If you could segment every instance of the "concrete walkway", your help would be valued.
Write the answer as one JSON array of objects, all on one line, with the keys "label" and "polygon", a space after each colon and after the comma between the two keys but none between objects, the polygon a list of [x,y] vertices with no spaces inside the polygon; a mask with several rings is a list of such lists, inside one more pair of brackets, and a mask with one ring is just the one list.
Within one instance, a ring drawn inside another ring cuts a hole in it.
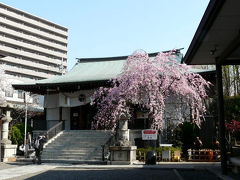
[{"label": "concrete walkway", "polygon": [[28,174],[37,173],[37,172],[41,172],[53,169],[57,167],[56,165],[49,164],[35,165],[31,164],[27,165],[21,164],[17,165],[17,163],[11,164],[12,163],[8,163],[10,164],[0,165],[1,170],[0,171],[0,178],[1,180],[18,177]]},{"label": "concrete walkway", "polygon": [[15,162],[17,163],[0,163],[0,178],[1,180],[6,179],[23,179],[20,177],[24,176],[29,175],[29,176],[38,174],[52,170],[58,168],[67,170],[68,169],[76,169],[74,170],[81,169],[101,170],[105,170],[124,169],[138,168],[151,169],[198,169],[196,170],[206,169],[211,172],[218,176],[220,179],[227,180],[232,180],[232,178],[228,176],[225,176],[221,175],[220,163],[194,162],[161,162],[160,164],[156,165],[145,165],[141,164],[129,165],[89,165],[83,164],[79,165],[65,164],[56,164],[44,163],[40,165],[38,165],[27,163],[21,163]]}]

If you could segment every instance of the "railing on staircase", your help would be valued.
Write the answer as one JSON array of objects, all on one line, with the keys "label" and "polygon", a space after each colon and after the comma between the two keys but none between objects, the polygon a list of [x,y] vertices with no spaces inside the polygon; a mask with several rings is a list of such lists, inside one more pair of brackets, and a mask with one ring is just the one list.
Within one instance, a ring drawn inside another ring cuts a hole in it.
[{"label": "railing on staircase", "polygon": [[60,132],[64,130],[65,129],[65,125],[64,121],[61,121],[58,123],[48,130],[47,129],[46,136],[47,140],[49,140],[55,136]]},{"label": "railing on staircase", "polygon": [[40,135],[44,135],[43,134],[46,136],[47,140],[49,140],[59,133],[60,132],[64,130],[65,128],[65,121],[63,120],[59,122],[52,127],[48,130],[34,130],[33,133],[33,139],[34,139]]},{"label": "railing on staircase", "polygon": [[101,146],[102,148],[102,161],[108,160],[110,156],[110,154],[109,147],[114,144],[115,140],[115,136],[113,135],[112,135],[111,136],[105,144]]}]

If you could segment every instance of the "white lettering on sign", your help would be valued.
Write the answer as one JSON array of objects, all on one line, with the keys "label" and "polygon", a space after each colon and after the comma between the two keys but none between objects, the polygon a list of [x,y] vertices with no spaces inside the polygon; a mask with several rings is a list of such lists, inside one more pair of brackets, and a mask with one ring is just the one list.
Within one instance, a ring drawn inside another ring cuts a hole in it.
[{"label": "white lettering on sign", "polygon": [[142,140],[157,140],[157,136],[158,134],[157,130],[149,129],[145,129],[147,130],[142,130]]}]

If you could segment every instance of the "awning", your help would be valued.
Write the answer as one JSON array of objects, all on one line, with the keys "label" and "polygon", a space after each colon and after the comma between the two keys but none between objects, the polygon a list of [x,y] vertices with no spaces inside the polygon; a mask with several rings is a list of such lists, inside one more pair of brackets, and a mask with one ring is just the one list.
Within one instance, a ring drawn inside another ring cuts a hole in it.
[{"label": "awning", "polygon": [[187,64],[197,65],[208,64],[215,64],[216,59],[220,64],[239,64],[240,60],[240,9],[240,1],[236,0],[211,0],[207,8],[196,32],[184,58],[184,62]]},{"label": "awning", "polygon": [[218,116],[220,137],[221,147],[221,165],[223,174],[227,174],[227,155],[225,133],[224,99],[223,96],[222,71],[222,65],[240,65],[240,12],[240,0],[211,0],[207,8],[196,32],[184,58],[185,64],[200,65],[216,64],[217,85],[218,105]]}]

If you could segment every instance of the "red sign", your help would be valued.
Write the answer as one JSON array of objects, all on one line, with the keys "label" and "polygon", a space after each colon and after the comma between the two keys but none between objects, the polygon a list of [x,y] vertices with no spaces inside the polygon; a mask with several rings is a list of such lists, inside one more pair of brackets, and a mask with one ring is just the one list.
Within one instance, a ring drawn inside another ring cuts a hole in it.
[{"label": "red sign", "polygon": [[143,133],[146,134],[157,134],[157,131],[155,130],[143,130]]},{"label": "red sign", "polygon": [[157,133],[158,135],[157,130],[149,129],[145,130],[142,130],[142,139],[145,140],[157,140]]}]

